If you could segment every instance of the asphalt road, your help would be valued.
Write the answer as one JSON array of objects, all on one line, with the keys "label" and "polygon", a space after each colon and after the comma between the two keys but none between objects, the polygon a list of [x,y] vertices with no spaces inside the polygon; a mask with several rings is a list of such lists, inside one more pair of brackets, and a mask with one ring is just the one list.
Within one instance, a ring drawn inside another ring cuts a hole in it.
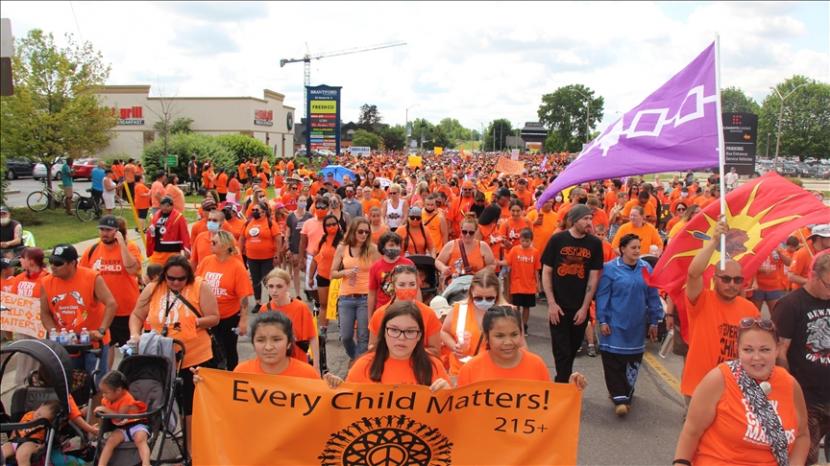
[{"label": "asphalt road", "polygon": [[[24,179],[13,180],[8,182],[7,189],[5,196],[5,200],[7,207],[16,208],[26,207],[26,198],[31,192],[38,191],[43,188],[44,184],[42,181],[37,181],[31,178],[22,178]],[[91,181],[75,181],[73,187],[75,191],[84,195],[88,195],[87,189],[91,188]],[[60,183],[53,180],[52,189],[60,189]]]}]

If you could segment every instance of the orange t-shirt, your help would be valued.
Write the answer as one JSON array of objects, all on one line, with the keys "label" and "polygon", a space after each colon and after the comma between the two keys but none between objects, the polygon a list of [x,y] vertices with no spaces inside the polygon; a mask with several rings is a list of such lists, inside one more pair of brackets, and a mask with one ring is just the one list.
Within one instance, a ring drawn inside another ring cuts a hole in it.
[{"label": "orange t-shirt", "polygon": [[[656,202],[653,198],[649,198],[649,200],[643,208],[643,215],[646,217],[656,217]],[[640,205],[639,200],[635,198],[627,202],[624,207],[622,212],[622,216],[626,218],[630,217],[630,212],[633,207]]]},{"label": "orange t-shirt", "polygon": [[233,371],[234,373],[255,374],[277,375],[281,376],[314,379],[320,379],[320,375],[316,372],[312,366],[305,362],[294,358],[290,358],[287,368],[278,374],[267,374],[262,368],[259,358],[255,358],[239,363]]},{"label": "orange t-shirt", "polygon": [[505,258],[505,260],[510,268],[510,294],[535,294],[537,291],[537,276],[536,271],[541,270],[541,264],[539,251],[532,246],[526,250],[521,244],[510,249]]},{"label": "orange t-shirt", "polygon": [[238,176],[239,180],[244,181],[242,182],[247,181],[248,177],[247,169],[247,165],[244,161],[238,165]]},{"label": "orange t-shirt", "polygon": [[279,227],[277,222],[272,222],[270,228],[266,218],[251,219],[243,232],[245,240],[245,253],[248,258],[258,260],[272,259],[276,254],[276,238],[279,233]]},{"label": "orange t-shirt", "polygon": [[[86,267],[78,267],[74,276],[69,281],[60,279],[52,275],[45,276],[41,282],[48,298],[48,306],[57,326],[78,333],[84,328],[95,330],[101,327],[104,315],[104,307],[95,297],[94,293],[95,281],[99,273]],[[105,344],[109,343],[109,331],[103,340]]]},{"label": "orange t-shirt", "polygon": [[26,271],[22,272],[16,276],[12,277],[4,284],[9,286],[8,292],[16,294],[19,296],[39,298],[41,293],[41,280],[50,273],[44,268],[36,277],[29,277]]},{"label": "orange t-shirt", "polygon": [[[755,415],[748,409],[742,392],[730,368],[725,364],[718,364],[718,368],[724,377],[724,388],[720,399],[717,403],[715,417],[700,438],[695,456],[691,458],[694,465],[711,466],[727,464],[747,464],[769,466],[778,466],[763,429],[757,422],[749,425],[750,419],[755,420]],[[788,452],[792,451],[798,430],[798,421],[794,398],[794,378],[783,368],[776,366],[768,380],[772,387],[768,397],[780,420],[788,442]]]},{"label": "orange t-shirt", "polygon": [[526,218],[521,218],[515,222],[512,216],[502,223],[500,229],[500,236],[510,241],[510,248],[520,245],[520,234],[523,229],[532,227],[531,223]]},{"label": "orange t-shirt", "polygon": [[388,226],[382,224],[378,227],[370,225],[371,231],[371,240],[373,244],[377,245],[381,236],[389,230]]},{"label": "orange t-shirt", "polygon": [[134,185],[134,197],[133,201],[136,209],[141,210],[150,208],[150,191],[148,187],[143,183],[139,182]]},{"label": "orange t-shirt", "polygon": [[[46,428],[43,426],[37,426],[26,429],[20,429],[13,432],[10,438],[28,438],[34,440],[38,440],[42,441],[45,440]],[[21,424],[33,421],[36,411],[29,411],[24,414],[19,421]]]},{"label": "orange t-shirt", "polygon": [[762,291],[787,290],[789,282],[785,273],[785,267],[780,252],[774,250],[758,268],[755,278],[757,282],[758,289]]},{"label": "orange t-shirt", "polygon": [[[383,372],[379,383],[390,385],[416,385],[418,384],[410,359],[400,360],[389,357],[385,362]],[[369,370],[376,353],[368,353],[355,361],[346,378],[347,382],[367,383],[371,384],[378,383],[370,379]],[[436,358],[430,357],[432,364],[433,371],[431,383],[440,378],[449,380],[447,373],[440,361]]]},{"label": "orange t-shirt", "polygon": [[222,194],[228,194],[228,175],[223,172],[217,176],[215,181],[217,193]]},{"label": "orange t-shirt", "polygon": [[609,218],[605,211],[599,208],[597,208],[592,211],[592,225],[595,226],[600,225],[604,225],[607,232],[610,225]]},{"label": "orange t-shirt", "polygon": [[314,258],[317,264],[317,274],[325,279],[330,279],[332,263],[335,255],[336,249],[333,245],[334,238],[329,238],[326,242],[322,244]]},{"label": "orange t-shirt", "polygon": [[[559,216],[555,211],[551,210],[550,212],[546,213],[534,209],[528,213],[528,219],[531,223],[531,228],[533,232],[533,244],[536,249],[543,252],[551,236],[556,232],[559,221]],[[537,226],[534,224],[540,215],[542,216],[542,224]]]},{"label": "orange t-shirt", "polygon": [[473,274],[483,269],[486,265],[482,254],[481,253],[481,241],[476,240],[476,246],[473,248],[465,248],[465,252],[467,257],[468,263],[470,270],[459,270],[464,268],[463,257],[461,254],[460,245],[462,240],[458,239],[453,241],[453,247],[451,251],[448,266],[452,267],[453,273],[464,274]]},{"label": "orange t-shirt", "polygon": [[136,166],[129,163],[124,166],[124,174],[125,182],[130,183],[135,182]]},{"label": "orange t-shirt", "polygon": [[630,222],[626,222],[618,229],[612,241],[612,247],[618,251],[620,239],[627,234],[632,233],[637,235],[640,239],[641,254],[649,254],[650,245],[656,245],[662,250],[664,246],[663,241],[655,227],[651,224],[646,222],[640,227],[636,227]]},{"label": "orange t-shirt", "polygon": [[[208,256],[213,254],[211,241],[212,237],[211,233],[208,231],[203,231],[194,238],[191,247],[191,255],[190,259],[194,267],[198,266],[203,259]],[[226,221],[223,225],[222,229],[230,232],[229,228],[227,228],[228,223]],[[239,252],[239,246],[238,241],[234,237],[234,245]],[[241,256],[234,255],[235,258],[242,260]]]},{"label": "orange t-shirt", "polygon": [[[274,311],[284,313],[291,321],[295,339],[297,341],[309,341],[317,338],[318,334],[314,322],[313,316],[307,304],[298,299],[294,299],[285,306],[278,306],[272,301],[261,306],[260,312]],[[292,357],[302,361],[307,361],[307,353],[300,348],[296,343],[293,347]]]},{"label": "orange t-shirt", "polygon": [[[99,241],[95,250],[90,253],[92,246],[83,253],[79,260],[79,266],[93,269],[101,275],[114,297],[118,305],[115,316],[122,317],[132,315],[139,295],[139,289],[137,276],[128,274],[123,264],[120,247],[117,243],[107,245]],[[140,249],[132,242],[127,242],[128,253],[140,265],[142,261]]]},{"label": "orange t-shirt", "polygon": [[484,351],[477,355],[460,369],[457,380],[457,387],[463,387],[479,381],[500,380],[529,380],[551,382],[550,374],[546,365],[541,357],[523,348],[519,350],[522,356],[519,364],[511,368],[504,368],[496,365],[493,361],[489,351]]},{"label": "orange t-shirt", "polygon": [[[793,256],[791,264],[789,269],[792,274],[800,276],[804,278],[808,278],[813,258],[815,254],[812,244],[812,241],[810,243],[796,251]],[[797,289],[801,287],[801,285],[791,282],[792,289]]]},{"label": "orange t-shirt", "polygon": [[125,173],[124,170],[124,166],[120,164],[113,164],[111,167],[112,172],[116,181],[121,179],[124,178]]},{"label": "orange t-shirt", "polygon": [[441,230],[441,221],[444,215],[437,209],[432,214],[428,214],[425,209],[422,214],[422,224],[432,244],[433,250],[437,253],[444,247],[443,236]]},{"label": "orange t-shirt", "polygon": [[212,168],[202,172],[202,179],[203,187],[208,190],[213,189],[214,187],[215,175]]},{"label": "orange t-shirt", "polygon": [[[102,405],[116,413],[127,414],[138,414],[147,412],[147,405],[142,401],[136,400],[128,390],[124,390],[122,395],[120,398],[113,402],[103,397],[101,399]],[[116,421],[112,422],[117,425],[128,422],[133,423],[137,420],[124,420],[120,422]]]},{"label": "orange t-shirt", "polygon": [[685,395],[691,396],[701,379],[713,368],[722,362],[737,358],[738,354],[737,334],[740,321],[745,317],[759,318],[760,314],[757,308],[748,300],[739,296],[728,302],[720,298],[714,290],[704,289],[693,304],[686,296],[686,305],[689,322],[689,349],[681,380],[681,392]]},{"label": "orange t-shirt", "polygon": [[363,199],[360,201],[361,203],[363,215],[368,218],[369,214],[370,214],[371,208],[376,207],[380,208],[381,206],[380,201],[374,198],[370,198],[369,200]]},{"label": "orange t-shirt", "polygon": [[517,189],[516,194],[517,198],[522,202],[523,207],[525,210],[531,207],[533,203],[532,200],[532,194],[529,190],[519,191]]},{"label": "orange t-shirt", "polygon": [[236,201],[239,202],[241,198],[241,183],[235,178],[231,178],[228,183],[228,193],[235,193]]},{"label": "orange t-shirt", "polygon": [[196,275],[202,277],[210,287],[217,300],[220,319],[228,318],[239,313],[241,301],[244,297],[253,295],[253,287],[247,271],[238,256],[232,256],[222,262],[214,255],[209,255],[201,260],[196,271]]},{"label": "orange t-shirt", "polygon": [[[421,314],[425,329],[424,340],[424,345],[427,345],[430,337],[440,332],[442,324],[435,312],[430,307],[419,301],[413,301],[418,308]],[[382,335],[378,335],[380,330],[385,313],[391,303],[387,303],[373,311],[368,327],[371,334],[377,335],[383,337]]]}]

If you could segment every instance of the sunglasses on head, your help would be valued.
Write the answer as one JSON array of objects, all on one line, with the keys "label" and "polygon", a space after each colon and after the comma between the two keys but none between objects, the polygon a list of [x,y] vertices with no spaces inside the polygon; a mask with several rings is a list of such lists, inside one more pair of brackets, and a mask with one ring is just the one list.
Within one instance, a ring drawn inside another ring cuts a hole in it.
[{"label": "sunglasses on head", "polygon": [[754,327],[767,331],[773,331],[775,328],[773,321],[769,319],[759,318],[754,318],[748,317],[742,319],[739,324],[740,329],[748,329]]},{"label": "sunglasses on head", "polygon": [[741,276],[716,275],[716,277],[720,279],[724,284],[734,283],[738,285],[742,284],[744,282],[744,278],[745,277]]}]

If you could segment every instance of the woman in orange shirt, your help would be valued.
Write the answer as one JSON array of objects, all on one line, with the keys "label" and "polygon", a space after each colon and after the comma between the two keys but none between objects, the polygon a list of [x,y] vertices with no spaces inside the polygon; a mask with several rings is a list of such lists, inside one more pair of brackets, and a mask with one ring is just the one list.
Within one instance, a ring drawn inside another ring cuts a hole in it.
[{"label": "woman in orange shirt", "polygon": [[470,215],[462,221],[460,231],[461,237],[446,244],[441,251],[435,261],[436,268],[445,280],[457,276],[474,274],[486,268],[490,268],[495,262],[492,250],[485,241],[479,240],[476,236],[478,225],[474,216]]},{"label": "woman in orange shirt", "polygon": [[740,323],[738,331],[738,359],[722,363],[710,371],[697,386],[691,399],[686,420],[677,443],[674,465],[699,466],[726,464],[757,465],[805,464],[810,444],[805,400],[799,383],[782,367],[775,365],[778,343],[777,331],[772,321],[765,319],[745,318]]},{"label": "woman in orange shirt", "polygon": [[402,250],[404,255],[433,255],[433,244],[422,223],[422,209],[419,207],[410,207],[406,223],[398,228],[396,232],[402,239]]},{"label": "woman in orange shirt", "polygon": [[503,240],[502,246],[505,252],[516,246],[520,245],[520,235],[522,230],[531,228],[531,224],[523,215],[524,207],[520,201],[513,201],[510,206],[510,217],[505,221],[501,225],[499,233]]},{"label": "woman in orange shirt", "polygon": [[[235,241],[231,233],[220,229],[210,240],[212,254],[200,260],[196,275],[202,278],[211,288],[217,299],[220,320],[214,331],[214,335],[220,342],[224,351],[228,369],[232,370],[238,363],[237,341],[239,335],[245,335],[247,330],[248,313],[253,301],[253,288],[249,277],[235,246]],[[233,330],[238,329],[238,333]]]},{"label": "woman in orange shirt", "polygon": [[[457,386],[462,387],[480,381],[514,379],[550,382],[551,378],[546,365],[542,358],[528,350],[525,346],[521,327],[522,317],[510,306],[493,306],[483,315],[482,326],[486,350],[475,357],[461,368],[457,381]],[[573,372],[569,380],[581,390],[588,386],[584,376],[578,372]]]},{"label": "woman in orange shirt", "polygon": [[133,192],[134,197],[133,202],[138,215],[139,221],[138,227],[143,232],[151,201],[150,198],[150,190],[143,182],[143,175],[139,174],[136,174]]},{"label": "woman in orange shirt", "polygon": [[276,267],[269,273],[264,282],[270,298],[270,303],[261,305],[260,312],[277,312],[286,315],[291,322],[295,336],[295,342],[291,356],[303,362],[308,362],[309,357],[308,350],[313,356],[313,368],[320,374],[322,356],[320,344],[312,313],[307,304],[299,299],[292,299],[290,295],[291,276],[288,271]]},{"label": "woman in orange shirt", "polygon": [[248,269],[253,283],[255,307],[261,297],[261,282],[274,267],[279,252],[277,247],[280,233],[278,224],[273,220],[270,210],[266,201],[261,201],[251,206],[251,215],[244,228],[240,240],[241,254],[247,258]]},{"label": "woman in orange shirt", "polygon": [[392,304],[387,310],[381,324],[380,333],[384,337],[379,339],[377,349],[355,361],[346,378],[346,382],[377,383],[392,385],[404,384],[429,386],[432,391],[451,388],[446,372],[438,359],[430,356],[423,345],[424,324],[419,309],[410,301],[401,301]]},{"label": "woman in orange shirt", "polygon": [[380,237],[389,230],[388,226],[382,223],[381,207],[375,206],[370,209],[369,213],[371,233],[371,240],[373,244],[377,245]]},{"label": "woman in orange shirt", "polygon": [[322,219],[324,233],[320,240],[317,253],[312,259],[307,276],[309,289],[313,289],[315,284],[315,276],[316,278],[316,288],[318,291],[321,313],[325,314],[327,310],[329,289],[331,277],[331,265],[334,259],[336,251],[344,237],[344,234],[336,217],[332,215],[327,215]]}]

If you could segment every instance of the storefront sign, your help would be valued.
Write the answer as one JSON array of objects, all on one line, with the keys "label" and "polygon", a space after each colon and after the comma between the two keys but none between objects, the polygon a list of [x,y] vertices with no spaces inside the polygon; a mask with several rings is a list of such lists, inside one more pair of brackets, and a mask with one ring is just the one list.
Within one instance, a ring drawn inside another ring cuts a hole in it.
[{"label": "storefront sign", "polygon": [[254,125],[263,126],[273,126],[273,110],[255,110]]},{"label": "storefront sign", "polygon": [[322,86],[307,86],[307,100],[306,145],[310,152],[315,152],[324,150],[339,154],[341,149],[340,132],[341,121],[340,116],[340,99],[341,87]]},{"label": "storefront sign", "polygon": [[733,166],[737,173],[743,175],[755,175],[757,124],[758,120],[757,115],[749,113],[722,113],[725,150],[725,170],[729,171]]},{"label": "storefront sign", "polygon": [[118,116],[117,125],[126,126],[141,126],[145,124],[143,117],[143,109],[140,105],[127,108],[121,108],[117,109],[113,106],[112,110],[113,114]]}]

